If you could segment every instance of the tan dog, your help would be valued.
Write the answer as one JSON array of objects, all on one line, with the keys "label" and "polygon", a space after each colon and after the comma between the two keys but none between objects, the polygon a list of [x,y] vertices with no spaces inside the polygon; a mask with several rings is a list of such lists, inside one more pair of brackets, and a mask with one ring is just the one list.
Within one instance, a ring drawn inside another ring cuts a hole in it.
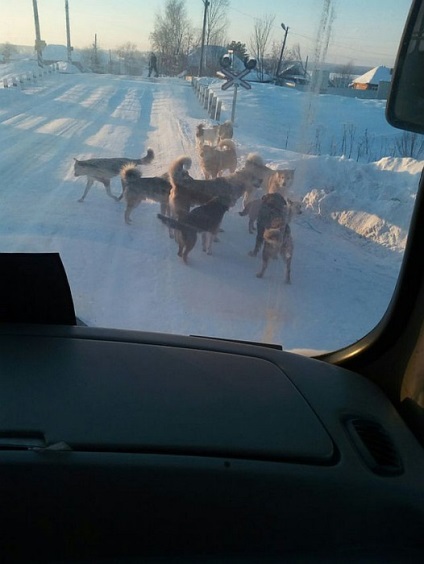
[{"label": "tan dog", "polygon": [[227,120],[218,126],[218,142],[225,139],[232,139],[233,137],[233,125],[231,121]]},{"label": "tan dog", "polygon": [[248,158],[243,168],[226,177],[221,177],[213,179],[196,180],[189,176],[183,177],[180,170],[187,168],[185,163],[192,160],[188,157],[182,156],[174,162],[169,171],[170,180],[172,187],[169,199],[170,206],[173,217],[179,219],[184,217],[189,211],[191,206],[205,204],[215,197],[226,198],[230,198],[229,207],[233,206],[242,195],[246,192],[252,192],[261,186],[264,177],[262,168]]},{"label": "tan dog", "polygon": [[213,146],[217,143],[218,139],[218,125],[213,126],[209,128],[205,128],[204,124],[201,123],[196,126],[196,142],[199,147],[203,146],[205,143]]},{"label": "tan dog", "polygon": [[[128,164],[121,169],[121,179],[123,187],[123,193],[119,199],[124,198],[126,202],[125,216],[125,222],[130,225],[131,221],[130,214],[143,200],[151,200],[160,203],[161,213],[168,213],[171,185],[168,172],[159,177],[142,177],[141,172],[132,164]],[[186,170],[191,164],[191,160],[187,161],[179,167],[175,166],[174,177],[180,180],[189,175]]]},{"label": "tan dog", "polygon": [[284,196],[288,196],[288,189],[293,185],[295,169],[283,169],[281,170],[276,170],[271,172],[268,179],[267,185],[267,189],[268,193],[273,193],[277,192],[282,194]]},{"label": "tan dog", "polygon": [[[278,169],[276,170],[272,169],[265,164],[262,158],[258,154],[250,155],[253,162],[255,162],[257,166],[263,169],[264,178],[263,189],[265,193],[279,193],[285,197],[288,195],[288,189],[292,186],[294,179],[295,169]],[[252,193],[242,202],[246,205],[252,198]]]},{"label": "tan dog", "polygon": [[217,125],[211,127],[207,128],[202,124],[198,124],[196,128],[196,141],[198,146],[200,147],[206,144],[214,146],[220,141],[224,139],[232,139],[233,135],[233,127],[232,122],[229,120]]},{"label": "tan dog", "polygon": [[87,176],[87,183],[83,195],[78,201],[83,202],[95,180],[101,182],[104,186],[108,196],[116,200],[120,200],[123,194],[118,198],[111,193],[110,182],[112,178],[119,175],[122,168],[127,165],[145,165],[151,163],[154,158],[154,154],[153,150],[149,148],[145,156],[140,159],[132,159],[123,157],[113,158],[94,158],[86,160],[79,160],[75,159],[74,168],[74,175],[78,177],[83,176]]},{"label": "tan dog", "polygon": [[200,165],[205,178],[207,179],[214,178],[221,175],[225,170],[229,170],[230,173],[234,173],[237,167],[237,156],[235,143],[230,139],[224,139],[220,141],[216,147],[205,144],[201,147],[199,152],[200,158]]}]

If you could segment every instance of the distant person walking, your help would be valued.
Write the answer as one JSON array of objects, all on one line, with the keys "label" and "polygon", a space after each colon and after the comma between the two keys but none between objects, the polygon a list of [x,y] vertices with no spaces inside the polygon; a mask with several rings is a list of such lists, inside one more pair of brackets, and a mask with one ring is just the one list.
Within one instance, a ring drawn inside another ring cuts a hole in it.
[{"label": "distant person walking", "polygon": [[149,62],[149,72],[148,76],[150,77],[152,73],[152,71],[157,78],[158,76],[157,63],[157,59],[156,55],[152,52],[150,55]]}]

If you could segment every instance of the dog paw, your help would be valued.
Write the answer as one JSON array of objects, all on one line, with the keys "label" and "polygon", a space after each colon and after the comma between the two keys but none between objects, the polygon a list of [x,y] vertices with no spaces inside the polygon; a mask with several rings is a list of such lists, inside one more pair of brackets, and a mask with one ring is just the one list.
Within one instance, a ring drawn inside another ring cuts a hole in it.
[{"label": "dog paw", "polygon": [[262,272],[258,272],[256,275],[257,278],[261,278],[263,277],[263,273]]}]

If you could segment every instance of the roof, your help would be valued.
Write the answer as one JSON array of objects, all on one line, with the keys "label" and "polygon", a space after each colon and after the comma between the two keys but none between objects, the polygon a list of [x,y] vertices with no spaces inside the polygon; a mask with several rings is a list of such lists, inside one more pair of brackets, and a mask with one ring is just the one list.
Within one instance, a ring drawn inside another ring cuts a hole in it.
[{"label": "roof", "polygon": [[392,69],[384,66],[377,66],[369,71],[353,80],[352,83],[369,84],[378,85],[381,81],[385,81],[390,82]]}]

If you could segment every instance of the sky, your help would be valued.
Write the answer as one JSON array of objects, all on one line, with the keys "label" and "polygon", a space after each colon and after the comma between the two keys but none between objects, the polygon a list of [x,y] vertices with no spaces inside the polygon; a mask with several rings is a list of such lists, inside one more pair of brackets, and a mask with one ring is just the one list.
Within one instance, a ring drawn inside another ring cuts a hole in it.
[{"label": "sky", "polygon": [[[331,37],[328,53],[328,61],[343,64],[351,62],[358,65],[393,65],[404,22],[411,4],[410,0],[276,0],[261,2],[256,0],[230,0],[228,16],[230,22],[228,35],[229,39],[243,42],[249,46],[255,21],[269,15],[275,15],[271,38],[281,44],[285,35],[280,24],[284,23],[289,29],[286,48],[299,43],[303,57],[313,60],[322,14],[325,6],[331,6],[335,16],[331,28]],[[155,15],[166,5],[164,0],[69,0],[71,28],[71,41],[74,47],[83,48],[92,45],[96,33],[99,46],[105,49],[113,49],[129,40],[141,50],[150,50],[149,35],[153,30]],[[31,0],[0,0],[0,43],[8,42],[21,45],[33,45],[35,37],[33,14],[33,4]],[[65,0],[38,0],[41,36],[48,44],[66,44],[66,32],[64,10]],[[201,30],[203,13],[203,0],[186,0],[186,8],[194,27]]]},{"label": "sky", "polygon": [[[175,78],[127,77],[74,72],[49,74],[35,83],[24,81],[24,88],[0,88],[0,167],[7,190],[3,193],[0,211],[0,252],[59,252],[67,272],[78,318],[90,326],[220,337],[281,344],[285,350],[307,353],[332,350],[349,344],[365,335],[382,318],[393,292],[406,243],[409,222],[424,161],[399,157],[393,149],[403,133],[385,122],[385,100],[351,98],[330,94],[314,95],[291,88],[253,83],[251,90],[238,89],[234,134],[240,168],[250,152],[257,152],[271,168],[296,170],[289,197],[302,203],[302,214],[293,218],[291,225],[294,247],[290,285],[285,284],[283,260],[272,261],[262,279],[256,277],[262,258],[248,256],[256,237],[248,232],[248,218],[240,217],[241,199],[226,215],[211,257],[203,253],[199,241],[190,254],[188,266],[177,256],[177,246],[156,216],[160,205],[145,200],[131,213],[132,225],[124,223],[124,204],[107,196],[103,186],[95,182],[83,203],[79,202],[86,183],[85,177],[74,177],[74,159],[121,156],[140,157],[150,147],[156,152],[152,164],[141,167],[144,177],[163,175],[174,158],[184,154],[192,156],[191,176],[201,178],[195,133],[198,123],[212,124],[188,81]],[[222,81],[214,78],[209,87],[222,100],[222,121],[230,118],[234,98],[232,90],[221,90]],[[36,67],[36,61],[22,61],[22,65],[0,65],[2,72],[12,76]],[[118,177],[112,179],[111,190],[118,195],[122,187]]]}]

